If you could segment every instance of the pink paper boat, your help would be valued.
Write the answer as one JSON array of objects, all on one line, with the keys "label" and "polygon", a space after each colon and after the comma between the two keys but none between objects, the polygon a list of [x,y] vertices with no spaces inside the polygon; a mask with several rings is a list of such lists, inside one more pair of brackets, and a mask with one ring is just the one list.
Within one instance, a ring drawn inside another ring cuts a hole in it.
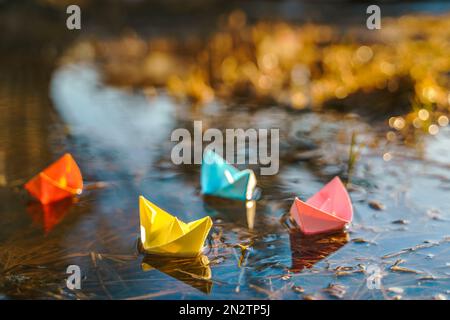
[{"label": "pink paper boat", "polygon": [[296,197],[290,211],[291,215],[294,219],[303,233],[309,235],[321,233],[343,229],[347,223],[352,222],[353,212],[352,203],[345,187],[338,176],[329,182],[329,183],[313,196],[305,202]]}]

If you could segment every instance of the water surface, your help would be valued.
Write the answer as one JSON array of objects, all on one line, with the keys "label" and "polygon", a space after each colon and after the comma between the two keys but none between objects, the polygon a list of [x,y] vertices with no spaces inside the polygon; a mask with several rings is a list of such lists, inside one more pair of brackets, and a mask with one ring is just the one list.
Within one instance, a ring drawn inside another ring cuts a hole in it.
[{"label": "water surface", "polygon": [[[42,49],[42,54],[20,56],[2,49],[0,72],[0,274],[0,298],[113,299],[391,299],[397,298],[428,299],[450,293],[450,205],[448,198],[450,187],[450,129],[442,128],[437,136],[422,136],[413,144],[386,141],[386,121],[360,116],[354,113],[295,111],[275,105],[259,106],[247,103],[212,102],[201,108],[177,102],[163,92],[151,97],[138,90],[121,90],[103,83],[100,72],[95,65],[87,63],[55,67],[48,57],[58,55]],[[206,128],[280,128],[280,172],[274,176],[259,176],[258,166],[254,167],[262,194],[255,207],[248,209],[244,203],[201,196],[199,183],[200,165],[175,166],[170,159],[172,130],[180,127],[192,130],[194,120],[202,120]],[[139,230],[138,198],[141,194],[186,222],[210,215],[214,224],[203,256],[196,259],[174,259],[141,255],[137,249]],[[346,232],[305,238],[295,230],[286,215],[295,196],[307,199],[335,175],[351,180],[349,187],[355,211],[353,223]],[[79,199],[44,208],[32,200],[22,188],[23,183],[65,152],[72,153],[80,166],[88,188]],[[66,267],[72,264],[80,265],[83,274],[82,291],[70,291],[65,287]],[[349,177],[348,162],[352,135],[356,137],[359,157]],[[369,290],[367,279],[374,267],[381,271],[381,290]]]}]

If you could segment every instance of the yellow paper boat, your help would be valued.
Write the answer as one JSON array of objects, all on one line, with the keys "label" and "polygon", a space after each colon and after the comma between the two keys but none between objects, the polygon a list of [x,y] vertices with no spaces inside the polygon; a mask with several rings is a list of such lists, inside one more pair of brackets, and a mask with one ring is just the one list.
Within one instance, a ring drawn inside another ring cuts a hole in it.
[{"label": "yellow paper boat", "polygon": [[204,243],[212,225],[212,219],[208,216],[189,223],[185,223],[177,218],[166,212],[142,196],[140,196],[139,201],[141,238],[142,245],[145,252],[153,254],[167,255],[185,257],[192,257],[197,256],[202,252]]}]

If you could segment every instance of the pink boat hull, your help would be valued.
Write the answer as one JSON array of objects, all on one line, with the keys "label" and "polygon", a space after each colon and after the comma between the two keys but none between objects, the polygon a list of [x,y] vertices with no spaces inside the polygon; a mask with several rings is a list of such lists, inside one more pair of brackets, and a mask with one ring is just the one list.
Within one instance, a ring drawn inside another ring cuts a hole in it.
[{"label": "pink boat hull", "polygon": [[353,210],[351,201],[346,189],[339,178],[340,177],[336,177],[312,197],[305,202],[296,197],[290,211],[291,215],[298,225],[301,231],[306,235],[310,235],[339,230],[344,228],[346,224],[351,222],[353,217]]}]

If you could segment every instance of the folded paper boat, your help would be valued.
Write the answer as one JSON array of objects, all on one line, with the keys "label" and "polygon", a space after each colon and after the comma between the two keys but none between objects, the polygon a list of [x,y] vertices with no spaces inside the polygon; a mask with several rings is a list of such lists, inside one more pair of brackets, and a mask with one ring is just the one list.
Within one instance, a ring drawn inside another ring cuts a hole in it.
[{"label": "folded paper boat", "polygon": [[339,177],[335,177],[317,193],[305,202],[296,197],[290,211],[292,217],[296,222],[303,233],[309,235],[333,231],[343,229],[346,225],[352,221],[353,213],[352,203],[345,187]]},{"label": "folded paper boat", "polygon": [[39,200],[42,204],[46,204],[64,199],[70,197],[81,194],[83,187],[83,182],[80,170],[76,162],[70,154],[66,153],[59,159],[38,174],[25,184],[25,188],[31,195]]},{"label": "folded paper boat", "polygon": [[256,178],[252,170],[248,169],[241,171],[226,162],[221,156],[210,150],[208,150],[205,154],[203,159],[201,171],[201,189],[203,194],[238,200],[248,200],[252,199],[256,184]]},{"label": "folded paper boat", "polygon": [[146,253],[163,255],[167,255],[185,257],[194,257],[199,255],[203,249],[204,243],[212,225],[212,219],[208,216],[189,223],[185,223],[177,218],[166,212],[142,196],[140,196],[139,201],[141,238],[142,247]]}]

